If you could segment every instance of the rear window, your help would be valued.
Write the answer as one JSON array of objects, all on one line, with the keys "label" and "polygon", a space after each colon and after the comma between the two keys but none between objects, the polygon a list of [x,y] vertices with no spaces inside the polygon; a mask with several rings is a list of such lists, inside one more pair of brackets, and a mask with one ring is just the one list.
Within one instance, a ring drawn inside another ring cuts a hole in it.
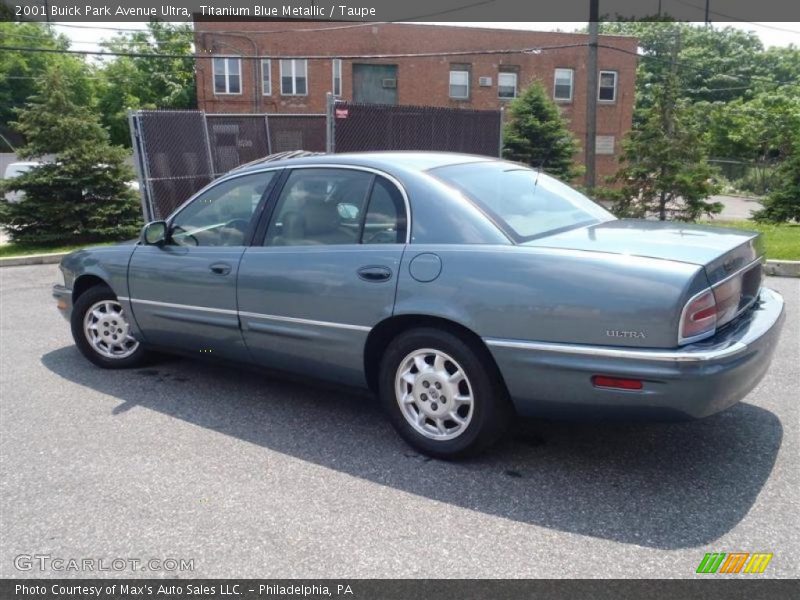
[{"label": "rear window", "polygon": [[446,166],[430,170],[432,175],[459,190],[471,200],[499,227],[518,243],[559,232],[616,219],[613,215],[576,190],[547,175],[519,165],[500,161]]}]

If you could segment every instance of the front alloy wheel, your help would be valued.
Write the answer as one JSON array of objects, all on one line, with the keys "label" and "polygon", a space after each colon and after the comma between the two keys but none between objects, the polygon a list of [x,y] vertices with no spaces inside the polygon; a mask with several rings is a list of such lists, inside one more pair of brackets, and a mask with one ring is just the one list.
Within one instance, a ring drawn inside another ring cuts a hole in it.
[{"label": "front alloy wheel", "polygon": [[146,351],[140,342],[131,335],[131,326],[128,316],[111,289],[104,285],[97,285],[85,291],[75,302],[71,317],[71,326],[73,338],[78,348],[85,357],[96,365],[105,368],[125,368],[139,366],[146,357]]},{"label": "front alloy wheel", "polygon": [[115,300],[101,300],[92,305],[86,312],[83,325],[86,338],[95,351],[102,356],[112,359],[121,359],[132,355],[139,348],[139,342],[130,335],[130,327],[121,305]]}]

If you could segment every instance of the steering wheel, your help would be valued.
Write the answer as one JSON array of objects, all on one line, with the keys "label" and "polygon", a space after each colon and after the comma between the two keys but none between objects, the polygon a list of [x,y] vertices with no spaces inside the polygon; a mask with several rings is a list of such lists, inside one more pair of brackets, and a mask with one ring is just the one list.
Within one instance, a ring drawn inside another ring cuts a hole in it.
[{"label": "steering wheel", "polygon": [[199,246],[199,241],[194,235],[186,233],[186,230],[179,226],[174,225],[171,231],[170,237],[174,238],[175,233],[182,233],[181,242],[190,241],[192,243],[185,243],[182,245],[188,245]]}]

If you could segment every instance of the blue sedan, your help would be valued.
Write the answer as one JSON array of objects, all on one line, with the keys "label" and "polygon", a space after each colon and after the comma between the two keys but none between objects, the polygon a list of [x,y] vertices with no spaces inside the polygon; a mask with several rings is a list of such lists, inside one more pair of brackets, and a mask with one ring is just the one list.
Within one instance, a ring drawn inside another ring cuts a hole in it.
[{"label": "blue sedan", "polygon": [[615,415],[658,418],[698,418],[723,410],[743,398],[766,373],[784,315],[781,296],[762,286],[763,245],[757,233],[675,223],[620,220],[572,188],[528,167],[495,159],[446,153],[374,153],[308,156],[257,162],[234,170],[203,189],[163,221],[148,223],[139,242],[81,250],[65,257],[60,267],[65,281],[53,289],[59,308],[70,322],[75,344],[88,360],[103,368],[136,367],[153,349],[226,360],[374,390],[399,434],[416,449],[437,457],[450,458],[480,451],[500,438],[513,416],[584,417]]}]

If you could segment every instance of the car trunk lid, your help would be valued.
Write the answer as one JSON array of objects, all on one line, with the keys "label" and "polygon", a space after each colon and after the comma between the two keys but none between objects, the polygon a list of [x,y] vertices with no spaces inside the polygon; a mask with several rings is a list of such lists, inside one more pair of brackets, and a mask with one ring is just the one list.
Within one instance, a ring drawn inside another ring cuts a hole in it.
[{"label": "car trunk lid", "polygon": [[672,222],[633,220],[613,220],[592,226],[579,228],[530,241],[524,245],[629,255],[689,263],[703,266],[712,285],[717,283],[739,269],[753,262],[764,253],[759,233],[734,229]]},{"label": "car trunk lid", "polygon": [[531,241],[525,245],[533,246],[628,255],[695,264],[702,266],[719,304],[724,294],[724,308],[717,323],[718,328],[729,322],[754,302],[761,286],[762,272],[760,259],[763,255],[763,243],[759,233],[735,229],[679,223],[637,220],[613,220],[588,227],[576,229]]}]

